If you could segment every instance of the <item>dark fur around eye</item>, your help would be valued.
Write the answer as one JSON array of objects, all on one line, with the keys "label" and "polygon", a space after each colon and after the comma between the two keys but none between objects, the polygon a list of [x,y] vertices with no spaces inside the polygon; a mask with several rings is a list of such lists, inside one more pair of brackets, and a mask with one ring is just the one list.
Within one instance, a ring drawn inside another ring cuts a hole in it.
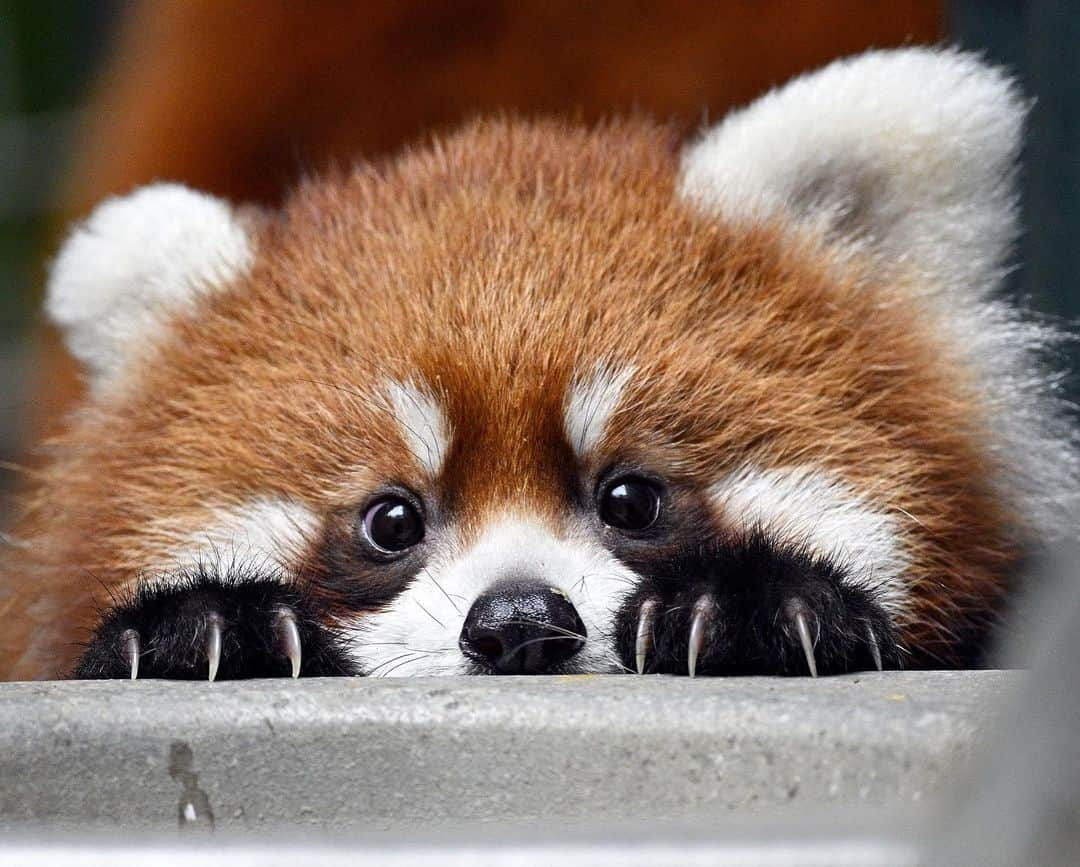
[{"label": "dark fur around eye", "polygon": [[310,584],[311,591],[334,615],[347,617],[378,609],[392,601],[407,587],[425,563],[423,544],[388,554],[380,554],[363,538],[361,525],[367,508],[359,512],[343,512],[332,522],[319,547],[320,553],[317,562],[312,564]]}]

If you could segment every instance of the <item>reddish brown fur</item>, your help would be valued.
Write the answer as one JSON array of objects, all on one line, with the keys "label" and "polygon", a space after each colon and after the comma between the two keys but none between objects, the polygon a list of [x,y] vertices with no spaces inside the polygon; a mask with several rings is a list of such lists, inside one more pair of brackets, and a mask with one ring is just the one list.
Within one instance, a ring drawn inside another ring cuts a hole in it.
[{"label": "reddish brown fur", "polygon": [[520,502],[555,518],[573,459],[562,432],[563,400],[573,376],[607,360],[636,364],[626,407],[614,419],[602,452],[641,461],[657,471],[704,486],[747,460],[769,467],[810,464],[831,470],[902,520],[913,563],[915,615],[902,632],[918,663],[950,659],[957,642],[992,611],[1016,552],[1011,523],[988,487],[979,400],[963,373],[940,361],[939,337],[907,301],[910,286],[878,286],[851,264],[840,277],[835,260],[775,227],[730,227],[698,215],[675,197],[675,144],[667,130],[634,120],[589,131],[556,123],[482,122],[379,168],[309,182],[258,229],[259,258],[251,274],[175,326],[125,394],[82,413],[52,446],[56,459],[39,475],[19,536],[32,540],[11,567],[18,593],[7,604],[0,677],[46,677],[69,666],[93,617],[88,598],[125,582],[168,550],[174,532],[204,525],[208,506],[268,493],[296,498],[323,513],[353,505],[387,479],[420,484],[416,468],[394,424],[370,397],[387,377],[425,382],[443,399],[456,435],[442,486],[446,499],[474,532],[494,508]]},{"label": "reddish brown fur", "polygon": [[[63,215],[81,217],[102,199],[165,177],[229,198],[277,203],[301,167],[390,154],[428,129],[454,129],[467,118],[510,108],[523,114],[569,113],[589,121],[638,108],[692,130],[706,117],[719,117],[770,87],[808,69],[866,48],[935,43],[945,33],[940,0],[892,0],[887,13],[861,0],[756,0],[752,3],[717,3],[710,0],[591,0],[479,0],[433,3],[428,0],[365,0],[361,3],[297,3],[284,0],[156,0],[122,5],[121,26],[85,113],[86,124],[72,152],[76,162],[63,202]],[[54,431],[56,419],[79,397],[73,366],[50,329],[38,336],[42,348],[30,420],[32,429]]]}]

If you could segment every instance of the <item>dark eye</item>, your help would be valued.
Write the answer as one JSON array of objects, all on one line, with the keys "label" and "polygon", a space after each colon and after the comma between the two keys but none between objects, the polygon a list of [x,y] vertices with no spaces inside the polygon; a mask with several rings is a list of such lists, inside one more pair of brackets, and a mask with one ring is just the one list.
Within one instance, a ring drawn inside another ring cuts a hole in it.
[{"label": "dark eye", "polygon": [[658,518],[660,506],[660,492],[656,485],[640,478],[627,477],[617,479],[607,486],[601,495],[598,508],[601,519],[610,526],[625,530],[643,530],[652,525]]},{"label": "dark eye", "polygon": [[371,504],[364,515],[362,525],[364,537],[374,548],[383,553],[397,553],[414,546],[422,540],[424,535],[424,522],[416,508],[408,501],[399,497],[388,497]]}]

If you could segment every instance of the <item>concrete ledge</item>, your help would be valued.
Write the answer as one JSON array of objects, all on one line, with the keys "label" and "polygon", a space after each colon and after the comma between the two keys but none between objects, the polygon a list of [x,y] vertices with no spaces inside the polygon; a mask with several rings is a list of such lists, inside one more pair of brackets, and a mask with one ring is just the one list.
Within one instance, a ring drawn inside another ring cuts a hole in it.
[{"label": "concrete ledge", "polygon": [[939,787],[970,748],[1002,697],[1014,690],[1022,676],[1008,671],[867,674],[823,679],[610,677],[275,680],[209,684],[153,681],[0,684],[0,827],[80,830],[174,831],[180,825],[235,830],[308,827],[410,831],[479,823],[595,828],[609,822],[678,821],[763,808],[817,808],[837,804],[912,804]]}]

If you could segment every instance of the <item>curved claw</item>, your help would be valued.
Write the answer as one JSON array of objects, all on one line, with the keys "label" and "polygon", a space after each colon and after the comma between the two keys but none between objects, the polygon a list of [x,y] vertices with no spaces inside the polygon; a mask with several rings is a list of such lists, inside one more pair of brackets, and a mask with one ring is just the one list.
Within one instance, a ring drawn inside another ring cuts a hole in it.
[{"label": "curved claw", "polygon": [[223,621],[220,615],[216,613],[212,613],[207,617],[205,643],[208,665],[208,680],[212,682],[216,679],[222,653]]},{"label": "curved claw", "polygon": [[704,645],[706,630],[712,619],[715,608],[715,600],[711,595],[705,594],[698,598],[692,609],[692,618],[688,646],[688,677],[695,677],[698,657]]},{"label": "curved claw", "polygon": [[883,670],[882,658],[878,641],[872,629],[869,625],[866,628],[868,642],[871,655],[876,667],[879,672]]},{"label": "curved claw", "polygon": [[279,606],[275,623],[279,650],[282,656],[291,662],[291,675],[294,680],[299,677],[302,658],[302,648],[299,632],[295,615],[292,610],[284,606]]},{"label": "curved claw", "polygon": [[651,649],[653,640],[653,628],[655,617],[655,613],[659,603],[656,599],[649,599],[642,603],[639,613],[639,618],[637,627],[635,647],[636,669],[639,675],[644,673],[648,653]]},{"label": "curved claw", "polygon": [[818,676],[817,667],[814,652],[814,646],[808,625],[806,609],[799,603],[790,605],[789,615],[793,620],[808,667],[810,675],[815,678]]},{"label": "curved claw", "polygon": [[127,629],[121,635],[121,641],[125,658],[129,666],[130,672],[130,679],[135,681],[138,677],[139,665],[141,651],[141,642],[139,634],[135,629]]}]

